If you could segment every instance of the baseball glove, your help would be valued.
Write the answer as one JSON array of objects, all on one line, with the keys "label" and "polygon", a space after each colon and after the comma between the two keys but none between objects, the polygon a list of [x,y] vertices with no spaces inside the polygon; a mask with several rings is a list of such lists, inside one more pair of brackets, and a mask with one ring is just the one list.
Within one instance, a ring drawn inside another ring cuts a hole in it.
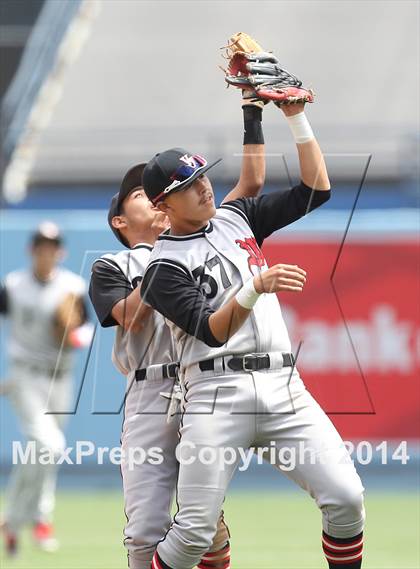
[{"label": "baseball glove", "polygon": [[85,322],[85,313],[81,297],[77,296],[72,293],[68,293],[64,298],[57,308],[54,316],[53,327],[54,336],[59,346],[72,347],[71,334],[75,329],[80,327]]},{"label": "baseball glove", "polygon": [[278,105],[302,102],[313,102],[314,94],[312,90],[303,88],[302,83],[298,78],[281,67],[277,58],[271,53],[264,51],[252,37],[240,31],[231,37],[226,48],[226,56],[229,61],[228,67],[225,71],[225,79],[228,84],[238,88],[252,91],[257,98],[264,100],[272,100]]}]

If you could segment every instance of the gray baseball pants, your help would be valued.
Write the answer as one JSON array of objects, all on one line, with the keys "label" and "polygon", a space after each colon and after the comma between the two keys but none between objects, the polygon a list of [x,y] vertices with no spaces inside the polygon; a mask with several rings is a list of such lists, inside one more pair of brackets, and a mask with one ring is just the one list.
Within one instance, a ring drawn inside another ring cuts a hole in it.
[{"label": "gray baseball pants", "polygon": [[[167,418],[168,407],[174,384],[173,380],[163,379],[157,374],[144,381],[133,381],[132,374],[128,378],[122,438],[122,456],[121,469],[123,481],[125,514],[127,521],[124,532],[124,544],[128,551],[128,561],[130,569],[149,569],[153,555],[159,542],[163,539],[172,522],[171,507],[175,492],[178,473],[178,462],[176,456],[176,449],[179,439],[180,414],[175,414],[169,422]],[[217,531],[205,551],[217,551],[226,544],[230,534],[221,516],[216,521]]]},{"label": "gray baseball pants", "polygon": [[[327,416],[306,389],[297,371],[286,368],[249,373],[203,372],[195,365],[188,369],[183,380],[185,391],[185,404],[182,422],[179,455],[181,460],[177,489],[178,513],[164,540],[159,544],[157,551],[162,560],[174,569],[190,569],[196,565],[213,539],[220,510],[230,481],[241,460],[239,449],[260,448],[268,460],[308,493],[315,501],[321,511],[323,528],[329,535],[342,538],[355,536],[362,531],[364,523],[363,486],[340,436]],[[288,470],[291,456],[295,456],[295,468]],[[270,456],[273,446],[277,452]]]},{"label": "gray baseball pants", "polygon": [[16,362],[11,365],[7,394],[17,414],[22,431],[29,443],[34,442],[36,450],[34,463],[19,463],[13,466],[6,493],[4,520],[12,532],[18,532],[25,524],[38,522],[51,523],[55,504],[55,495],[57,468],[56,464],[40,464],[39,459],[40,452],[47,452],[57,459],[64,450],[66,444],[63,429],[72,394],[72,385],[70,373],[53,380],[46,372],[36,371],[26,364]]}]

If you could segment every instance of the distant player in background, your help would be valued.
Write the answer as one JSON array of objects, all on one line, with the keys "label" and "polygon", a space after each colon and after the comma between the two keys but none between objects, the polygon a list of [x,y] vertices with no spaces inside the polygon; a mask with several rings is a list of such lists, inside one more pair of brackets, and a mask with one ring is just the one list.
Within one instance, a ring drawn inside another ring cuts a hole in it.
[{"label": "distant player in background", "polygon": [[[2,393],[7,395],[18,417],[22,431],[29,443],[34,440],[37,458],[41,449],[46,449],[55,456],[59,456],[65,447],[65,438],[63,433],[64,413],[68,412],[72,393],[73,350],[80,345],[82,325],[86,320],[86,310],[83,298],[86,292],[85,282],[80,276],[58,266],[63,257],[63,239],[58,227],[53,222],[43,222],[32,236],[30,244],[31,267],[9,273],[5,278],[0,288],[0,314],[8,318],[10,325],[8,349],[10,361],[8,379],[0,384]],[[37,459],[34,464],[18,464],[13,467],[6,494],[5,510],[3,514],[2,529],[7,555],[15,555],[18,551],[20,530],[26,525],[33,524],[33,536],[36,542],[43,550],[52,551],[58,547],[58,542],[54,536],[52,518],[55,502],[57,467],[53,464],[41,465]],[[71,308],[67,325],[58,321],[61,306],[70,302]],[[76,318],[69,318],[77,313]]]},{"label": "distant player in background", "polygon": [[[101,326],[117,326],[113,354],[114,365],[127,377],[127,388],[122,439],[122,449],[126,454],[137,447],[146,450],[156,446],[163,451],[163,464],[137,464],[132,470],[123,459],[122,470],[125,506],[127,521],[124,533],[130,569],[148,569],[157,545],[169,529],[171,521],[170,509],[175,490],[178,468],[175,453],[178,437],[180,415],[176,414],[171,421],[167,421],[168,400],[174,388],[177,366],[169,330],[160,315],[142,304],[138,289],[158,235],[168,227],[167,217],[149,202],[140,183],[145,164],[138,164],[128,171],[122,182],[120,191],[112,200],[108,218],[111,229],[125,248],[116,254],[107,254],[93,264],[90,288],[90,296]],[[245,93],[242,103],[244,119],[244,140],[242,169],[238,183],[225,199],[256,196],[262,188],[265,176],[264,144],[261,124],[263,103]],[[198,567],[202,569],[228,569],[230,562],[229,534],[222,515],[218,520],[216,533],[209,551],[203,555]]]}]

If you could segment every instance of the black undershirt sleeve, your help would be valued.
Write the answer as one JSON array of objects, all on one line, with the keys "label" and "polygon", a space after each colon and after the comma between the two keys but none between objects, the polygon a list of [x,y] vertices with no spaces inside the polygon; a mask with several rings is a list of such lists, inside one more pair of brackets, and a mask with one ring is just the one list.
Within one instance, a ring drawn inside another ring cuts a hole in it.
[{"label": "black undershirt sleeve", "polygon": [[8,312],[8,300],[6,287],[4,285],[0,285],[0,314],[7,314]]},{"label": "black undershirt sleeve", "polygon": [[122,271],[112,265],[105,260],[100,259],[93,264],[89,290],[89,296],[101,326],[106,327],[115,326],[119,323],[112,317],[111,312],[115,304],[122,299],[126,298],[133,290],[133,287]]},{"label": "black undershirt sleeve", "polygon": [[160,259],[148,267],[144,276],[141,287],[141,296],[144,302],[148,304],[181,329],[212,347],[221,347],[225,342],[220,343],[212,334],[208,321],[210,316],[215,310],[210,306],[199,285],[193,279],[185,268],[171,260]]},{"label": "black undershirt sleeve", "polygon": [[244,213],[248,220],[259,245],[262,245],[263,241],[275,231],[292,223],[329,200],[331,192],[322,190],[314,190],[302,182],[301,183],[286,191],[264,194],[256,198],[242,198],[223,204],[222,208],[231,206]]}]

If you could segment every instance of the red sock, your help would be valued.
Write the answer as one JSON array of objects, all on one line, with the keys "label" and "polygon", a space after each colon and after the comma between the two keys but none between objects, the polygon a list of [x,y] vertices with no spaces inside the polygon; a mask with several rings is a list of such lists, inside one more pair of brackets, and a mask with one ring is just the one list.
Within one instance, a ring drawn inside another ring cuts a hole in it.
[{"label": "red sock", "polygon": [[322,541],[323,550],[329,565],[329,569],[360,569],[362,561],[363,537],[363,532],[351,538],[335,538],[323,532]]},{"label": "red sock", "polygon": [[156,551],[153,557],[151,565],[151,569],[172,569],[161,559]]},{"label": "red sock", "polygon": [[198,569],[230,569],[230,546],[229,541],[223,548],[218,551],[205,554],[198,565]]}]

